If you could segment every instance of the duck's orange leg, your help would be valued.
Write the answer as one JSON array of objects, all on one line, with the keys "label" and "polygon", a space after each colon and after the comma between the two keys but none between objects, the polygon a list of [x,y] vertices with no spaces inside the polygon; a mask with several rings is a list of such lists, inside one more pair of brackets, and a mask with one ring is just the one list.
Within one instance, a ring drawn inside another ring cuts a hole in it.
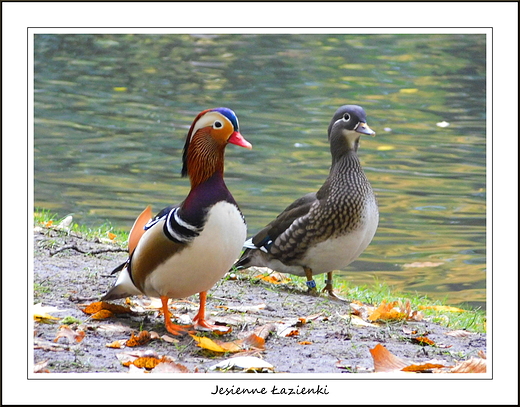
[{"label": "duck's orange leg", "polygon": [[211,324],[205,319],[205,310],[206,304],[207,292],[200,292],[199,295],[199,309],[197,315],[193,319],[194,326],[197,327],[212,331],[216,331],[220,333],[227,333],[231,331],[231,328],[228,327]]},{"label": "duck's orange leg", "polygon": [[162,303],[162,307],[164,316],[165,326],[168,332],[174,335],[181,335],[187,333],[187,329],[191,326],[184,326],[173,324],[171,320],[171,314],[168,307],[168,302],[169,298],[162,296],[160,298]]}]

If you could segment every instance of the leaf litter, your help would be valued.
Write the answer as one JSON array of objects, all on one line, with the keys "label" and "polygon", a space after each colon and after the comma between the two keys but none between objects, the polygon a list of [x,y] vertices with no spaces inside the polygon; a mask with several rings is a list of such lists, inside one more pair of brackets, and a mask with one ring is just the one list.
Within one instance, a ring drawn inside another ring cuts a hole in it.
[{"label": "leaf litter", "polygon": [[[35,293],[35,303],[43,303],[49,309],[35,314],[35,372],[128,372],[132,373],[238,372],[244,371],[288,373],[372,373],[389,364],[384,358],[374,359],[372,350],[381,345],[397,359],[397,365],[421,372],[443,372],[484,371],[485,359],[477,355],[486,353],[486,334],[461,333],[432,323],[406,301],[383,302],[379,304],[346,303],[308,295],[289,279],[275,274],[277,284],[258,277],[259,271],[254,269],[232,274],[218,283],[208,294],[207,316],[208,320],[234,327],[232,332],[221,337],[205,331],[172,339],[165,330],[158,300],[138,296],[114,303],[104,303],[98,300],[114,282],[110,270],[125,260],[127,254],[105,251],[106,243],[87,242],[76,236],[35,230],[35,283],[50,286],[51,290]],[[194,297],[170,302],[173,319],[189,324],[198,309],[198,297]],[[88,245],[88,251],[101,254],[85,255],[78,252],[64,251],[53,257],[41,242],[51,238],[64,245]],[[54,315],[57,309],[63,315],[83,322],[65,329]],[[266,367],[252,358],[243,363],[236,358],[256,357],[270,366]],[[102,319],[92,318],[101,311],[109,311],[111,315]],[[421,337],[429,340],[415,343],[411,339]],[[81,330],[86,333],[79,343],[77,339]],[[91,303],[81,302],[81,298],[93,298]],[[110,343],[118,343],[120,348],[106,347]],[[441,346],[445,341],[452,347],[448,349]],[[223,362],[219,368],[211,368]]]}]

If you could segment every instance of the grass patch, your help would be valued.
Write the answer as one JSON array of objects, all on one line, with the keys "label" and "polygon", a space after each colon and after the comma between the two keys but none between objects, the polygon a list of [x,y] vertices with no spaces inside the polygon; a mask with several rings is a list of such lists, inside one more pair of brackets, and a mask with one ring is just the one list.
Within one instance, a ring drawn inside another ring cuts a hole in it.
[{"label": "grass patch", "polygon": [[126,247],[128,239],[128,232],[115,229],[108,221],[97,227],[89,227],[72,222],[66,226],[61,226],[64,221],[71,215],[61,218],[57,215],[45,209],[35,208],[34,213],[34,227],[38,227],[56,230],[65,233],[72,233],[80,236],[88,240],[97,240],[108,243],[112,242],[122,247]]},{"label": "grass patch", "polygon": [[[403,302],[410,301],[412,310],[420,310],[424,316],[426,320],[454,330],[467,330],[473,332],[486,333],[486,311],[479,309],[474,309],[462,306],[452,307],[444,301],[438,300],[431,300],[425,295],[397,292],[395,291],[385,283],[375,281],[373,285],[365,285],[357,286],[351,285],[347,282],[334,279],[334,290],[339,296],[351,301],[358,301],[362,303],[376,306],[380,304],[385,300],[387,303],[399,300]],[[306,278],[295,276],[290,276],[291,280],[304,289]],[[448,311],[449,308],[456,309],[460,309],[461,311]]]}]

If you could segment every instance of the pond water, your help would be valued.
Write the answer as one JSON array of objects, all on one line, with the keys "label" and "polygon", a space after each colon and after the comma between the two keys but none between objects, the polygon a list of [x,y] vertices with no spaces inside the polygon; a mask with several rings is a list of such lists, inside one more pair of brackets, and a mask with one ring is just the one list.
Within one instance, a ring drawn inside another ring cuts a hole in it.
[{"label": "pond water", "polygon": [[382,280],[399,291],[415,292],[456,304],[486,307],[486,36],[477,34],[443,35],[356,34],[160,35],[36,35],[34,39],[34,205],[62,215],[74,214],[75,221],[95,227],[107,221],[118,228],[129,230],[137,214],[150,203],[155,211],[182,200],[188,192],[188,181],[180,177],[182,146],[191,122],[202,109],[227,105],[237,113],[242,135],[253,144],[253,151],[227,146],[225,179],[247,220],[252,235],[300,195],[318,189],[328,174],[330,155],[326,131],[333,113],[342,104],[359,104],[366,109],[369,125],[378,135],[362,138],[359,157],[377,195],[380,208],[380,226],[372,243],[356,262],[335,276],[355,284],[374,284]]}]

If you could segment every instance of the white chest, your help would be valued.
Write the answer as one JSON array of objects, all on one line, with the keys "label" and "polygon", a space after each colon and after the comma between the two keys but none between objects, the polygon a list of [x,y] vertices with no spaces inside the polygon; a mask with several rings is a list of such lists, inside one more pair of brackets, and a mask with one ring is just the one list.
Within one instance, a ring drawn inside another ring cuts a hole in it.
[{"label": "white chest", "polygon": [[207,221],[202,231],[188,246],[172,256],[166,261],[157,267],[147,278],[145,284],[145,293],[149,296],[157,297],[162,296],[167,296],[171,298],[182,298],[208,290],[229,270],[239,255],[246,238],[247,230],[241,214],[235,206],[227,202],[219,202],[209,209]]}]

